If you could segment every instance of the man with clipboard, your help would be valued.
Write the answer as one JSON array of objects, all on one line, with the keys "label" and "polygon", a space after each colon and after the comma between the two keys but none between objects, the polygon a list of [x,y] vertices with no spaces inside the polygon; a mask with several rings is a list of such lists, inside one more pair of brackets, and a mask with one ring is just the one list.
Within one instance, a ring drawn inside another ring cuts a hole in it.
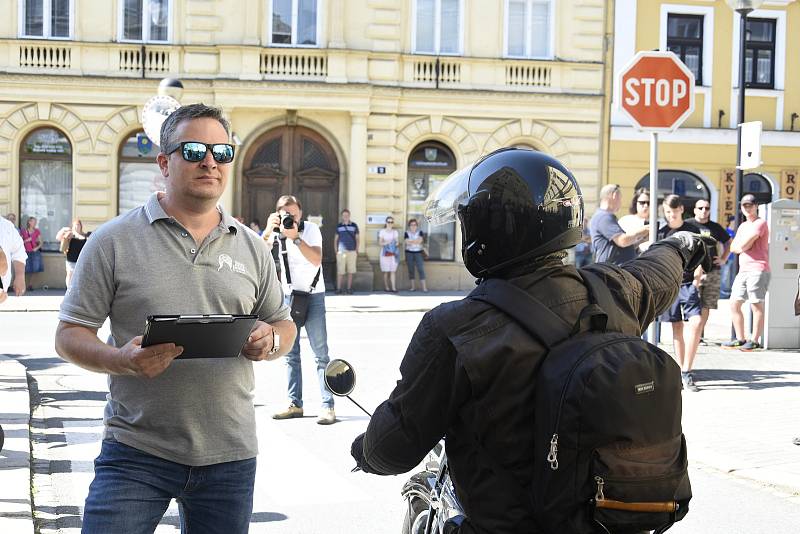
[{"label": "man with clipboard", "polygon": [[[196,104],[178,108],[162,124],[157,162],[166,181],[166,192],[153,193],[147,203],[101,226],[85,245],[61,307],[55,345],[59,356],[84,368],[109,375],[109,394],[104,416],[105,434],[83,515],[83,533],[153,532],[173,497],[179,504],[182,531],[247,532],[251,514],[258,447],[255,426],[253,361],[275,359],[287,353],[297,335],[276,276],[274,263],[260,239],[216,205],[228,182],[235,147],[229,143],[230,127],[219,109]],[[181,358],[183,347],[161,342],[143,348],[141,335],[149,315],[197,315],[213,317],[218,314],[254,315],[258,318],[238,357]],[[97,338],[97,331],[109,317],[112,335],[107,345]]]}]

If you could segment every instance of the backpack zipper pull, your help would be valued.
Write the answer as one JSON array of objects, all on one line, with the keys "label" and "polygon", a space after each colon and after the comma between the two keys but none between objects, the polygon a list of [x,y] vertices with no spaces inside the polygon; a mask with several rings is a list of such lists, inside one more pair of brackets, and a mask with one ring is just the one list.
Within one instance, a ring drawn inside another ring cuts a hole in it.
[{"label": "backpack zipper pull", "polygon": [[549,452],[547,456],[547,460],[550,464],[552,470],[558,470],[558,462],[557,458],[558,448],[558,435],[557,433],[552,436],[550,443],[550,448]]},{"label": "backpack zipper pull", "polygon": [[595,497],[595,501],[600,501],[605,500],[603,491],[604,481],[600,476],[595,476],[594,478],[597,484],[597,489]]}]

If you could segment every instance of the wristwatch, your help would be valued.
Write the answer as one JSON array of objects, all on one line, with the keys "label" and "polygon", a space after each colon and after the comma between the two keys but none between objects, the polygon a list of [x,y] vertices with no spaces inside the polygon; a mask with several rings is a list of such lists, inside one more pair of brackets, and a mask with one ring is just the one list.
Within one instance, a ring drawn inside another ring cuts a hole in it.
[{"label": "wristwatch", "polygon": [[273,346],[267,354],[270,355],[277,353],[280,349],[280,336],[278,332],[274,330],[273,331]]},{"label": "wristwatch", "polygon": [[293,242],[296,246],[299,246],[302,240],[300,240],[302,239],[298,237],[294,239]]}]

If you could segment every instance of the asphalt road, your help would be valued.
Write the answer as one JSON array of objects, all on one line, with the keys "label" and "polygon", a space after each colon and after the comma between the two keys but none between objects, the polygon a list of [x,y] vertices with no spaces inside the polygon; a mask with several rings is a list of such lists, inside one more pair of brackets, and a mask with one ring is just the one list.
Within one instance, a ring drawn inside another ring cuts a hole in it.
[{"label": "asphalt road", "polygon": [[[251,532],[319,534],[399,533],[404,507],[399,493],[406,476],[381,477],[349,472],[353,465],[349,452],[350,441],[367,425],[367,416],[346,399],[337,399],[336,410],[340,422],[327,428],[314,424],[319,395],[310,349],[304,339],[304,391],[306,418],[286,421],[273,421],[270,414],[285,407],[285,368],[282,361],[256,364],[257,384],[256,401],[259,429],[260,454]],[[92,476],[92,461],[97,454],[102,430],[101,420],[106,388],[105,377],[62,362],[52,350],[52,338],[57,322],[56,313],[3,313],[0,325],[1,350],[25,364],[34,380],[38,402],[33,421],[35,470],[34,497],[41,532],[78,533],[83,502]],[[694,496],[689,516],[670,532],[706,534],[723,533],[764,533],[775,534],[800,532],[800,497],[693,463],[691,474]],[[369,411],[387,396],[398,377],[398,364],[422,313],[329,313],[328,320],[330,355],[351,361],[357,372],[357,386],[352,396]],[[177,532],[177,509],[173,504],[157,532]]]}]

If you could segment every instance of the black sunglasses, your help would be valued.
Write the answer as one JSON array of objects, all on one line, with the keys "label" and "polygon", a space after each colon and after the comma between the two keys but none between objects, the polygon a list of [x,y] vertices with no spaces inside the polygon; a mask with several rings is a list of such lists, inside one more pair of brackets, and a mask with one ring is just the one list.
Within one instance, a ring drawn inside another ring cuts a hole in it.
[{"label": "black sunglasses", "polygon": [[708,206],[699,206],[701,207],[697,207],[694,209],[705,211],[710,210],[710,207]]},{"label": "black sunglasses", "polygon": [[224,164],[231,163],[234,157],[235,150],[233,145],[227,143],[207,144],[195,141],[185,141],[176,146],[167,153],[169,155],[181,148],[181,154],[184,160],[190,162],[200,162],[205,158],[208,151],[210,150],[213,158],[217,163]]},{"label": "black sunglasses", "polygon": [[650,201],[638,201],[637,199],[637,204],[642,205],[648,205],[649,207]]},{"label": "black sunglasses", "polygon": [[748,208],[754,206],[754,204],[752,203],[742,203],[741,206]]}]

